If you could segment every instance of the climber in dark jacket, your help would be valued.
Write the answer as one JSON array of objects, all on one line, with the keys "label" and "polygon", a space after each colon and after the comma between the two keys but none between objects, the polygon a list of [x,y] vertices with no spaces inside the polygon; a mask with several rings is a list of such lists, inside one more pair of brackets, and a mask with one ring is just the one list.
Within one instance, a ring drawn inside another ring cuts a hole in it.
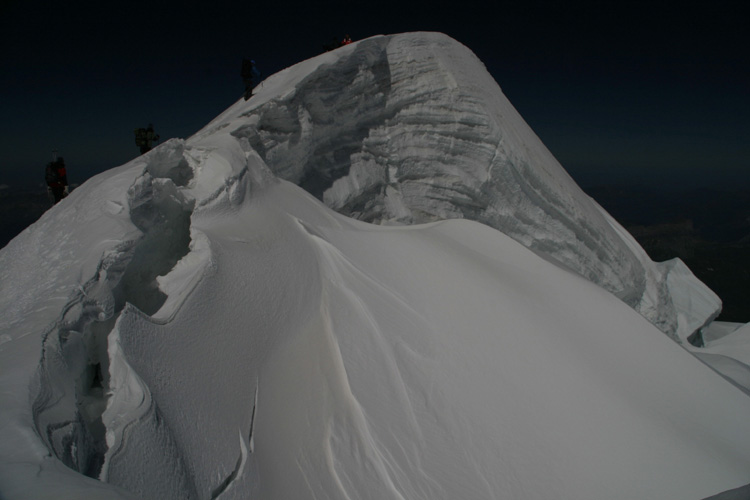
[{"label": "climber in dark jacket", "polygon": [[136,144],[140,149],[141,154],[144,154],[151,150],[154,142],[158,142],[160,136],[155,133],[152,123],[151,125],[150,123],[146,129],[142,128],[135,129],[135,140]]},{"label": "climber in dark jacket", "polygon": [[55,204],[68,195],[68,183],[64,159],[61,157],[48,164],[45,170],[45,180],[46,182],[53,201]]},{"label": "climber in dark jacket", "polygon": [[245,87],[244,98],[246,102],[252,95],[252,91],[255,84],[255,79],[258,79],[261,75],[256,66],[255,61],[247,58],[243,58],[241,74]]}]

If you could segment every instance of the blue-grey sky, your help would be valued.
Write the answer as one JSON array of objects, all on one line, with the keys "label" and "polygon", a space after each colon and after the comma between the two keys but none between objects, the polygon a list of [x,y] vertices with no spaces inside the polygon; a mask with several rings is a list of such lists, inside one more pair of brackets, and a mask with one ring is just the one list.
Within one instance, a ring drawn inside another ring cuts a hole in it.
[{"label": "blue-grey sky", "polygon": [[349,32],[355,40],[373,35],[415,31],[441,31],[464,43],[480,57],[512,103],[579,184],[642,184],[657,187],[750,187],[750,43],[745,24],[750,10],[740,1],[687,2],[492,2],[472,0],[446,3],[432,1],[326,2],[191,2],[113,2],[0,0],[0,151],[0,186],[41,183],[44,166],[55,148],[65,157],[72,182],[81,182],[94,173],[123,164],[138,155],[132,130],[152,122],[162,138],[188,137],[237,100],[243,91],[239,72],[242,56],[254,57],[265,76],[320,53],[324,44]]}]

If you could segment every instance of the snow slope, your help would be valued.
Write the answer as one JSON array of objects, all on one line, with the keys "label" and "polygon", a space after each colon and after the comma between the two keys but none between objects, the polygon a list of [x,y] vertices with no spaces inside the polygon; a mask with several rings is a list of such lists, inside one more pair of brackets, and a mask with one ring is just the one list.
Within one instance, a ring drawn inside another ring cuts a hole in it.
[{"label": "snow slope", "polygon": [[[750,324],[741,325],[730,323],[720,323],[711,324],[702,334],[707,344],[702,348],[695,348],[691,346],[691,350],[695,355],[750,395]],[[716,334],[716,338],[711,338]]]},{"label": "snow slope", "polygon": [[[298,184],[340,213],[368,222],[384,224],[413,224],[453,218],[468,218],[496,228],[535,251],[567,267],[618,295],[668,335],[682,341],[719,315],[721,300],[679,263],[654,264],[636,242],[589,197],[585,195],[526,124],[473,53],[445,35],[420,33],[388,37],[375,37],[323,56],[269,78],[248,106],[237,107],[208,126],[201,134],[227,133],[246,141],[278,176]],[[677,289],[685,301],[673,301]]]},{"label": "snow slope", "polygon": [[[345,61],[357,68],[353,80],[366,79],[367,65],[346,59],[377,46],[418,66],[422,51],[452,55],[455,64],[466,49],[438,34],[380,37],[304,62],[269,79],[249,102],[240,101],[189,141],[171,140],[143,157],[88,181],[0,252],[0,497],[14,499],[66,498],[253,499],[302,498],[445,498],[698,499],[750,483],[750,399],[620,300],[531,243],[533,250],[490,226],[458,217],[407,226],[373,225],[336,213],[283,176],[267,145],[260,149],[250,130],[262,131],[260,108],[277,108],[327,67]],[[403,196],[408,189],[423,190],[425,214],[439,205],[450,213],[449,203],[434,196],[426,175],[384,187],[401,192],[401,208],[414,214],[418,196]],[[333,148],[328,156],[313,143],[295,153],[292,142],[306,142],[305,135],[276,141],[278,158],[314,150],[332,161],[339,156],[333,143],[350,141],[333,128],[312,134]],[[584,203],[561,170],[534,176],[547,182],[558,179],[562,194],[547,204]],[[594,204],[571,209],[579,222],[600,217],[607,231],[622,231]],[[530,242],[556,220],[527,205]],[[571,256],[577,247],[552,230],[549,247]],[[419,164],[415,128],[401,153]],[[462,177],[462,157],[476,152],[465,143],[451,166]],[[432,86],[438,94],[444,82],[414,80],[414,89]],[[335,182],[356,184],[352,167]],[[508,155],[542,154],[536,149],[509,142],[523,150]],[[412,215],[378,220],[413,223]],[[699,289],[682,268],[687,284],[682,290]],[[393,202],[374,191],[373,204]],[[615,247],[634,245],[625,233]],[[415,122],[431,129],[424,114]],[[307,162],[301,155],[287,167]],[[635,246],[633,262],[643,264]]]}]

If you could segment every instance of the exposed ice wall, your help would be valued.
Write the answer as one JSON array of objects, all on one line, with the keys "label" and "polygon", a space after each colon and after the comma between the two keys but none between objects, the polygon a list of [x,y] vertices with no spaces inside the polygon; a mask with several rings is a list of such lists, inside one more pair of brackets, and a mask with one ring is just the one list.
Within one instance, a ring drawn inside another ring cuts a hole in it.
[{"label": "exposed ice wall", "polygon": [[480,62],[468,49],[444,35],[420,33],[368,39],[337,51],[337,56],[275,95],[270,96],[237,119],[222,122],[234,136],[246,139],[278,176],[298,184],[339,212],[368,222],[384,224],[411,224],[451,218],[468,218],[495,227],[540,254],[559,263],[612,291],[671,337],[685,338],[694,331],[683,331],[716,316],[721,306],[719,299],[692,275],[683,281],[689,291],[710,299],[696,321],[679,323],[678,316],[688,314],[672,302],[668,282],[668,269],[656,267],[640,249],[634,250],[599,207],[583,193],[518,114]]}]

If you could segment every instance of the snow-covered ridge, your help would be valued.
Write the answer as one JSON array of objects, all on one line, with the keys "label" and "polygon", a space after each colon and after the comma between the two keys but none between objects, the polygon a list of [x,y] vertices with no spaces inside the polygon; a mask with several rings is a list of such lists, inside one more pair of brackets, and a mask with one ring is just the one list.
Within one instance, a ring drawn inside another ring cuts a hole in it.
[{"label": "snow-covered ridge", "polygon": [[[214,269],[208,239],[190,223],[196,208],[209,213],[213,207],[240,205],[251,186],[273,181],[272,175],[258,166],[250,175],[245,153],[233,138],[229,146],[219,139],[209,148],[186,147],[183,140],[171,140],[149,154],[87,182],[6,247],[1,255],[3,293],[0,297],[3,312],[2,339],[5,346],[33,348],[41,340],[41,355],[32,353],[33,365],[19,365],[18,370],[5,374],[4,385],[31,391],[30,418],[45,447],[60,463],[84,475],[125,484],[117,464],[125,433],[132,446],[134,421],[158,434],[153,442],[162,452],[173,448],[171,434],[158,415],[160,411],[149,390],[120,354],[119,325],[129,309],[159,324],[170,321],[199,282]],[[168,458],[160,462],[179,475],[179,453],[177,462]],[[9,443],[21,436],[10,437],[13,430],[7,427],[4,439]],[[159,465],[152,466],[155,481],[162,478]],[[5,413],[14,414],[23,408],[8,406]],[[174,481],[185,483],[184,472]],[[164,481],[164,488],[174,489],[174,485]],[[29,496],[42,499],[31,488]],[[58,475],[54,466],[47,474]]]},{"label": "snow-covered ridge", "polygon": [[655,266],[621,227],[579,190],[516,113],[468,49],[442,35],[421,33],[369,39],[307,61],[268,78],[249,102],[239,101],[190,140],[171,140],[150,153],[84,184],[0,253],[0,496],[11,498],[158,498],[162,499],[393,498],[425,499],[474,498],[700,498],[750,482],[749,399],[598,284],[608,287],[669,334],[682,337],[710,319],[718,303],[679,261]]},{"label": "snow-covered ridge", "polygon": [[[465,217],[494,227],[528,247],[613,292],[671,337],[683,340],[717,316],[722,303],[707,287],[691,276],[681,274],[682,295],[701,295],[700,306],[686,312],[672,301],[669,275],[674,266],[656,266],[628,234],[577,186],[515,110],[479,60],[468,49],[444,35],[420,33],[368,39],[322,57],[324,61],[301,78],[290,78],[288,82],[268,82],[275,92],[261,90],[248,104],[239,103],[234,113],[216,120],[199,135],[226,133],[247,141],[277,176],[296,183],[340,213],[368,222],[383,224],[410,224]],[[677,319],[685,314],[694,318],[688,322]]]}]

